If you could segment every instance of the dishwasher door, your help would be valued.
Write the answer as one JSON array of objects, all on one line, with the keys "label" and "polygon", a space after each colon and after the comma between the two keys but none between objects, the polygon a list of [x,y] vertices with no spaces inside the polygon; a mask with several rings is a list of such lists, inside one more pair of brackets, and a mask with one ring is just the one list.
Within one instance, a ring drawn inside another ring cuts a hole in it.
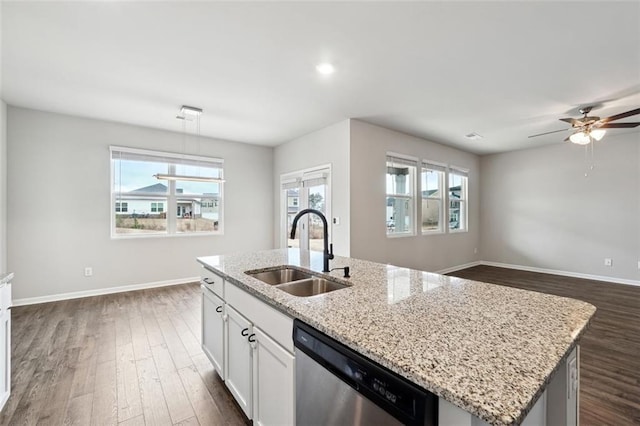
[{"label": "dishwasher door", "polygon": [[296,373],[296,425],[307,426],[403,425],[401,424],[427,426],[437,424],[437,409],[438,401],[435,395],[418,387],[385,368],[364,357],[302,322],[294,320],[294,334]]}]

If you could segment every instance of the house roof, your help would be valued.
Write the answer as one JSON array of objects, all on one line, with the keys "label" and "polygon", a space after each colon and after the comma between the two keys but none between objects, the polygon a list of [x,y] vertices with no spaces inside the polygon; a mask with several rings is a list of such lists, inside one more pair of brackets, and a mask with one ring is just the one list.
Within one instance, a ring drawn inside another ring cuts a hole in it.
[{"label": "house roof", "polygon": [[130,193],[167,193],[167,186],[161,183],[156,183],[156,184],[136,189],[129,192]]},{"label": "house roof", "polygon": [[[163,193],[161,194],[167,193],[167,186],[161,183],[157,183],[157,184],[152,185],[130,191],[128,192],[131,193]],[[183,189],[181,188],[177,188],[176,191],[179,194],[183,193]]]}]

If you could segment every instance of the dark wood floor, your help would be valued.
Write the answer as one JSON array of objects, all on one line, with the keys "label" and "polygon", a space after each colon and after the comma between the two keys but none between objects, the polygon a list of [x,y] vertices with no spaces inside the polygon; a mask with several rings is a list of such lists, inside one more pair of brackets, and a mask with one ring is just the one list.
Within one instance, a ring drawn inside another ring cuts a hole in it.
[{"label": "dark wood floor", "polygon": [[[245,425],[246,421],[200,348],[200,295],[198,284],[184,285],[13,308],[12,317],[12,394],[0,416],[1,425],[62,424],[88,425],[92,424],[155,425],[187,424],[216,425]],[[582,341],[581,398],[581,425],[640,425],[640,287],[622,285],[483,266],[479,266],[450,274],[465,278],[581,299],[596,305],[599,311]]]},{"label": "dark wood floor", "polygon": [[640,287],[536,273],[484,266],[479,266],[449,274],[454,276],[579,299],[595,305],[598,310],[589,329],[581,340],[580,425],[640,425]]},{"label": "dark wood floor", "polygon": [[94,425],[244,425],[246,421],[200,348],[200,292],[197,283],[13,308],[12,319],[12,394],[0,416],[0,425]]}]

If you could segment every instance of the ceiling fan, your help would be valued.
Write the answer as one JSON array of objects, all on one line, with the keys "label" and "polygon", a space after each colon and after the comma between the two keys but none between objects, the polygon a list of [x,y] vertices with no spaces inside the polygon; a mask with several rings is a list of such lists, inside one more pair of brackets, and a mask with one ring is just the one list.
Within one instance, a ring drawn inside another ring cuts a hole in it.
[{"label": "ceiling fan", "polygon": [[640,108],[632,110],[605,118],[601,118],[596,116],[587,116],[593,108],[591,105],[580,109],[579,112],[585,116],[577,119],[573,118],[561,118],[560,120],[571,124],[571,128],[537,134],[529,136],[530,138],[570,130],[575,131],[564,140],[580,145],[586,145],[594,141],[598,141],[602,139],[609,128],[633,128],[639,126],[640,122],[612,123],[614,121],[640,114]]}]

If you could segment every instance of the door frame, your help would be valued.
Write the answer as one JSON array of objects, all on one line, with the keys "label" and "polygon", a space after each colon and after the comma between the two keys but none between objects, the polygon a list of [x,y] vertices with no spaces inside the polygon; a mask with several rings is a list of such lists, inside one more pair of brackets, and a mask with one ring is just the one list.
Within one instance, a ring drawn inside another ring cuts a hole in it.
[{"label": "door frame", "polygon": [[[325,214],[328,224],[329,241],[331,241],[333,223],[331,214],[332,186],[332,167],[331,163],[280,174],[279,189],[280,196],[279,207],[279,234],[278,243],[280,248],[287,248],[287,243],[288,239],[286,233],[288,228],[287,217],[287,199],[284,188],[282,188],[284,183],[297,181],[300,195],[299,206],[299,211],[308,207],[308,192],[304,190],[302,183],[305,175],[312,175],[321,172],[328,172],[327,180],[325,204]],[[309,245],[308,232],[300,233],[300,248],[304,247],[308,249]],[[299,221],[300,229],[308,230],[308,216],[305,216]]]}]

